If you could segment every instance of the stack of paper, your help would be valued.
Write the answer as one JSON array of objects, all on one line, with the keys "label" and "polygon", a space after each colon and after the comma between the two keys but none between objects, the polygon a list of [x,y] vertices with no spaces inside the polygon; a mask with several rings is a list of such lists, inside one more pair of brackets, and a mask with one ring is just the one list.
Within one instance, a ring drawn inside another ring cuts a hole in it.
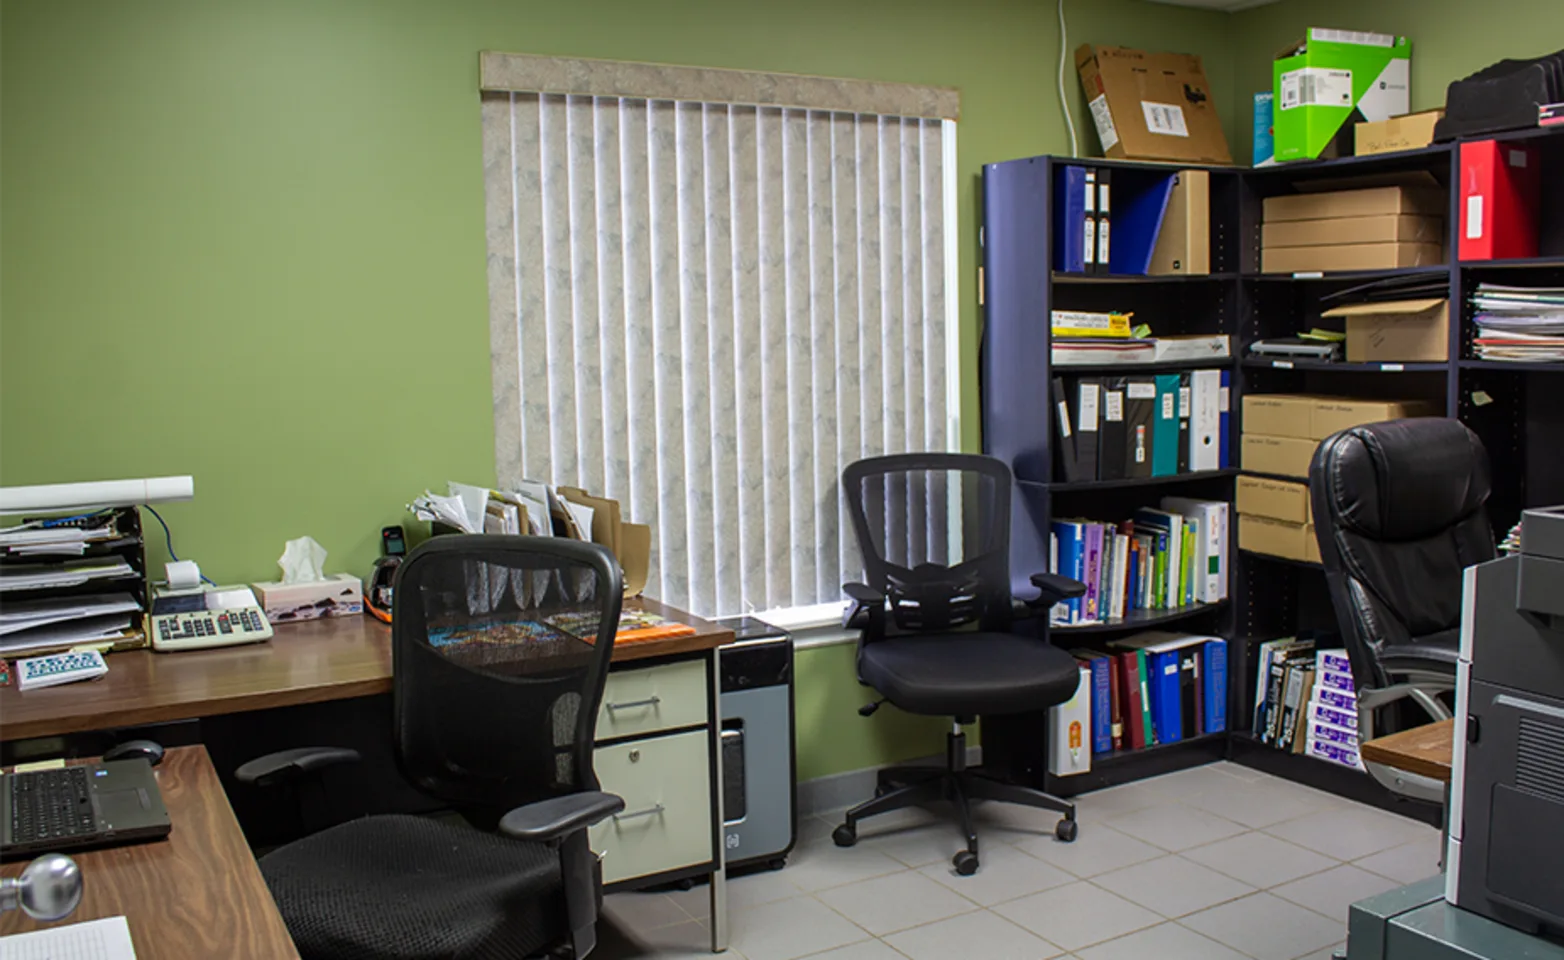
[{"label": "stack of paper", "polygon": [[1520,287],[1481,283],[1471,297],[1478,336],[1474,342],[1476,356],[1481,359],[1515,362],[1537,362],[1564,361],[1564,287]]},{"label": "stack of paper", "polygon": [[103,526],[89,529],[68,526],[42,527],[25,526],[0,530],[0,550],[10,556],[82,556],[88,544],[112,539],[118,536],[111,526]]},{"label": "stack of paper", "polygon": [[61,649],[81,644],[117,640],[131,629],[134,614],[141,609],[139,602],[128,592],[104,595],[7,603],[0,607],[0,655],[8,656],[50,649]]},{"label": "stack of paper", "polygon": [[19,565],[0,568],[0,592],[5,592],[76,586],[95,579],[132,577],[137,574],[128,563],[116,556],[97,559],[83,560],[54,565]]}]

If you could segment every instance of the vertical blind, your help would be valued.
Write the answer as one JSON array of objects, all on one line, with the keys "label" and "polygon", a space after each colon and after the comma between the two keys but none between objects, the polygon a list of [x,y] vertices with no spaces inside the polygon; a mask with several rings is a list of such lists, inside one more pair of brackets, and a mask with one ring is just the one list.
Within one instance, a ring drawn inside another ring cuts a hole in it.
[{"label": "vertical blind", "polygon": [[550,94],[486,93],[483,100],[497,463],[502,486],[523,478],[586,487],[619,500],[631,520],[652,524],[654,542],[650,594],[708,616],[838,601],[842,582],[862,570],[838,489],[842,466],[861,457],[893,452],[951,449],[953,442],[947,318],[950,185],[946,183],[954,125],[946,121],[773,107]]}]

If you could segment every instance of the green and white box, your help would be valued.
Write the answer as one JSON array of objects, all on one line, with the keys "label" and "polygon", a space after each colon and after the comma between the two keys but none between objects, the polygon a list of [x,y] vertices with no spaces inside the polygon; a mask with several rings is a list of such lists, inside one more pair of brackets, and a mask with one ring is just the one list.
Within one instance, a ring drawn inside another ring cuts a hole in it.
[{"label": "green and white box", "polygon": [[1410,42],[1403,36],[1310,27],[1306,41],[1288,48],[1275,60],[1273,68],[1275,160],[1282,162],[1338,155],[1328,150],[1344,127],[1349,137],[1356,122],[1375,122],[1410,113]]}]

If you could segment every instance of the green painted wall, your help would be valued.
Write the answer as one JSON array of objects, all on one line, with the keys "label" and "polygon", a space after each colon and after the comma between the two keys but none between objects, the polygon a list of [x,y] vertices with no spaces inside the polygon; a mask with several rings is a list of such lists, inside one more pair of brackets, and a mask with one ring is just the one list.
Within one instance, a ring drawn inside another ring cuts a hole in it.
[{"label": "green painted wall", "polygon": [[1462,0],[1314,0],[1285,0],[1277,4],[1254,8],[1231,15],[1234,101],[1229,114],[1238,119],[1235,159],[1245,163],[1252,155],[1252,95],[1272,87],[1271,62],[1276,51],[1304,35],[1310,26],[1365,30],[1408,36],[1412,43],[1412,108],[1415,112],[1443,106],[1447,84],[1507,57],[1530,58],[1559,50],[1564,44],[1564,4],[1556,0],[1498,0],[1484,4]]},{"label": "green painted wall", "polygon": [[[328,570],[367,570],[381,525],[403,521],[408,498],[452,479],[493,482],[477,57],[485,49],[749,68],[957,86],[963,95],[959,143],[965,444],[977,448],[975,180],[982,163],[1067,149],[1055,88],[1058,37],[1052,4],[1026,0],[800,0],[782,5],[729,0],[593,0],[357,0],[3,0],[0,15],[0,484],[188,473],[196,476],[196,501],[166,509],[180,550],[221,582],[270,579],[286,539],[309,533],[329,550]],[[868,722],[854,712],[863,701],[847,648],[807,650],[798,657],[800,773],[807,778],[940,750],[941,723],[884,711]],[[1202,53],[1221,102],[1232,96],[1226,16],[1128,0],[1070,0],[1071,45],[1091,41]],[[1081,103],[1072,67],[1066,89]]]}]

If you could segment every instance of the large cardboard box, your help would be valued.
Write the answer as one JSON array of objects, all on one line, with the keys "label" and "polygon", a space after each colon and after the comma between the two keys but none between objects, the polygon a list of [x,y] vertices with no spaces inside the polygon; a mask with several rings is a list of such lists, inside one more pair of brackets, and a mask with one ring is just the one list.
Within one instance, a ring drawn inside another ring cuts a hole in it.
[{"label": "large cardboard box", "polygon": [[1242,436],[1241,464],[1244,470],[1286,476],[1307,478],[1310,461],[1319,442],[1314,439],[1273,436],[1246,432]]},{"label": "large cardboard box", "polygon": [[1285,194],[1265,198],[1262,205],[1263,222],[1267,224],[1283,221],[1329,219],[1391,215],[1444,216],[1447,211],[1448,192],[1438,187],[1410,185],[1393,185],[1361,188]]},{"label": "large cardboard box", "polygon": [[[1413,417],[1440,415],[1439,407],[1430,401],[1402,399],[1384,400],[1298,394],[1250,394],[1242,397],[1242,427],[1245,435],[1255,434],[1273,437],[1289,437],[1317,441],[1343,429],[1361,424]],[[1262,472],[1279,472],[1255,467]]]},{"label": "large cardboard box", "polygon": [[1267,478],[1242,475],[1237,478],[1235,509],[1240,514],[1266,517],[1292,523],[1305,524],[1311,521],[1310,491],[1308,485]]},{"label": "large cardboard box", "polygon": [[1198,55],[1154,53],[1131,49],[1087,44],[1076,50],[1076,64],[1105,157],[1210,164],[1230,164],[1232,160],[1210,88]]},{"label": "large cardboard box", "polygon": [[1262,273],[1304,273],[1361,270],[1376,270],[1438,265],[1446,262],[1443,244],[1391,242],[1387,243],[1364,243],[1333,246],[1270,247],[1261,249]]},{"label": "large cardboard box", "polygon": [[1361,156],[1417,149],[1428,146],[1433,142],[1435,126],[1445,113],[1441,108],[1392,118],[1376,122],[1361,122],[1355,126],[1355,154]]},{"label": "large cardboard box", "polygon": [[1410,112],[1410,43],[1405,37],[1316,27],[1309,29],[1305,40],[1280,52],[1273,65],[1275,158],[1280,162],[1344,155],[1351,146],[1349,121],[1360,119],[1375,123]]},{"label": "large cardboard box", "polygon": [[1444,220],[1440,217],[1388,214],[1386,215],[1269,222],[1262,225],[1262,244],[1264,248],[1281,247],[1344,245],[1387,242],[1442,243],[1445,237]]},{"label": "large cardboard box", "polygon": [[1314,406],[1320,398],[1316,396],[1295,394],[1245,394],[1242,399],[1242,427],[1245,433],[1306,438],[1311,437],[1313,410]]},{"label": "large cardboard box", "polygon": [[1150,275],[1204,275],[1210,273],[1210,207],[1209,170],[1182,170],[1177,173],[1154,248],[1149,269]]},{"label": "large cardboard box", "polygon": [[1325,311],[1321,316],[1344,318],[1346,334],[1345,354],[1348,362],[1445,362],[1449,352],[1448,336],[1449,330],[1448,301],[1444,299],[1418,299],[1402,301],[1351,304]]},{"label": "large cardboard box", "polygon": [[1321,562],[1313,523],[1293,523],[1263,516],[1240,513],[1238,526],[1239,546],[1243,550],[1307,562]]}]

